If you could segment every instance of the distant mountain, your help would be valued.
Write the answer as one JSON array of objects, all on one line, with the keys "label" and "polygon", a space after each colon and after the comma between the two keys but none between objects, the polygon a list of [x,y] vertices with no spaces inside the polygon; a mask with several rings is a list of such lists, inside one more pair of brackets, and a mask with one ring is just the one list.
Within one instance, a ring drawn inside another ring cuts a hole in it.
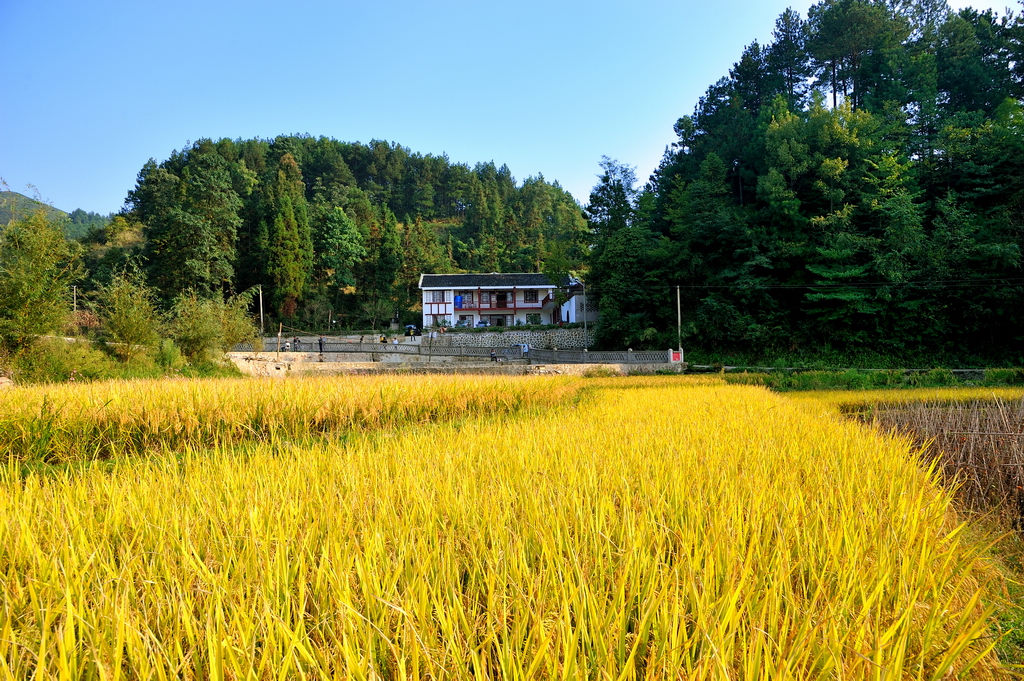
[{"label": "distant mountain", "polygon": [[68,218],[66,213],[49,205],[13,191],[0,191],[0,225],[5,225],[14,220],[22,219],[40,210],[55,218]]},{"label": "distant mountain", "polygon": [[0,191],[0,227],[14,220],[22,219],[40,210],[44,211],[53,219],[59,220],[62,224],[67,237],[73,239],[79,239],[86,235],[92,227],[103,227],[111,217],[76,209],[69,214],[44,203],[18,193],[10,191]]}]

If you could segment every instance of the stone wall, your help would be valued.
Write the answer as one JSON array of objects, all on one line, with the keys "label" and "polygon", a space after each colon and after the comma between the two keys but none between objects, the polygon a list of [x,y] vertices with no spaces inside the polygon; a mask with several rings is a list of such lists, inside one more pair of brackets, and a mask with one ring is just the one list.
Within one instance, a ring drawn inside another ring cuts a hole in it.
[{"label": "stone wall", "polygon": [[592,376],[618,376],[662,373],[669,371],[680,373],[685,372],[685,365],[647,364],[556,364],[530,365],[523,362],[432,362],[368,361],[320,362],[315,353],[263,353],[252,353],[233,352],[227,354],[244,375],[281,378],[309,375],[387,374],[393,373],[432,374],[558,374]]},{"label": "stone wall", "polygon": [[[455,332],[437,335],[433,341],[436,346],[467,347],[509,347],[516,344],[527,343],[531,348],[548,349],[580,349],[594,346],[594,330],[588,329],[585,337],[583,328],[568,328],[537,331],[516,330],[510,326],[507,331],[469,332]],[[425,343],[429,340],[425,336],[421,342]]]}]

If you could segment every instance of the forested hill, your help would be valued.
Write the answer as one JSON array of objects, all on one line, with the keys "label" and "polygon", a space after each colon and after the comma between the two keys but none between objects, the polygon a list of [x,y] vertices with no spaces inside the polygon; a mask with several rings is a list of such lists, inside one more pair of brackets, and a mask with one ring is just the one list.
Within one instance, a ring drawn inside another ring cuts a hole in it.
[{"label": "forested hill", "polygon": [[12,191],[0,191],[0,227],[12,221],[23,219],[41,210],[47,215],[61,224],[65,234],[68,238],[77,239],[84,237],[92,228],[102,228],[111,218],[77,208],[69,214],[43,202]]},{"label": "forested hill", "polygon": [[414,153],[400,145],[378,141],[367,144],[341,142],[323,137],[285,136],[270,140],[202,140],[158,163],[152,160],[143,167],[127,203],[130,208],[93,247],[89,267],[100,281],[128,257],[141,256],[150,282],[166,301],[188,289],[211,295],[243,290],[259,284],[279,317],[297,320],[327,318],[329,310],[347,315],[346,324],[373,323],[406,310],[418,300],[417,282],[420,272],[475,271],[564,271],[577,267],[585,256],[586,224],[577,201],[557,184],[535,176],[517,184],[507,167],[484,162],[471,168],[442,157]]},{"label": "forested hill", "polygon": [[646,187],[635,192],[629,168],[608,160],[587,212],[598,235],[590,286],[600,297],[606,343],[618,345],[675,344],[675,286],[681,286],[685,341],[691,348],[759,354],[871,351],[905,357],[1000,357],[1024,362],[1024,110],[1024,25],[1021,20],[968,9],[952,14],[941,0],[826,0],[811,7],[806,18],[789,9],[778,18],[770,45],[749,44],[725,77],[710,86],[691,114],[676,121],[677,140]]},{"label": "forested hill", "polygon": [[66,217],[65,213],[42,202],[13,191],[0,191],[0,225],[5,225],[14,220],[21,219],[37,211],[42,210],[52,217],[59,220]]}]

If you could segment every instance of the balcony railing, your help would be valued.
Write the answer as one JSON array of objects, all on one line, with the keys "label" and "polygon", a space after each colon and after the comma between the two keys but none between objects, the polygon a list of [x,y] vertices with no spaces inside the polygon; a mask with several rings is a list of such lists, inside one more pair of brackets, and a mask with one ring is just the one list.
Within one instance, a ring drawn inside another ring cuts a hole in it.
[{"label": "balcony railing", "polygon": [[486,303],[484,302],[455,304],[454,309],[458,311],[467,311],[494,310],[507,311],[530,310],[539,310],[543,308],[543,302],[533,302],[527,303],[518,301],[514,304],[508,301],[503,305],[493,301]]}]

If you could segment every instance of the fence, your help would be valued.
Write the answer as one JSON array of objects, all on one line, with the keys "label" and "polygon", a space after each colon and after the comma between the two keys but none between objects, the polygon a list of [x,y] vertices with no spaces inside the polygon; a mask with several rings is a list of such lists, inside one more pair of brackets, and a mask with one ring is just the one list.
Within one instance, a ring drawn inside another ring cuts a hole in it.
[{"label": "fence", "polygon": [[[504,360],[516,360],[525,358],[521,346],[514,346],[505,348],[433,346],[429,344],[395,343],[379,343],[324,341],[322,348],[322,353],[383,353],[441,357],[473,357],[490,358],[492,352]],[[281,351],[316,353],[321,352],[321,346],[318,340],[301,340],[297,342],[291,340],[281,343]],[[263,348],[264,352],[273,352],[277,350],[277,339],[268,339]],[[239,344],[231,349],[236,352],[254,352],[253,344]]]},{"label": "fence", "polygon": [[528,354],[531,362],[542,362],[556,364],[583,363],[647,364],[669,363],[670,359],[668,351],[587,351],[565,350],[549,350],[531,349]]},{"label": "fence", "polygon": [[[653,364],[670,363],[669,351],[596,351],[531,349],[525,354],[520,344],[504,348],[476,347],[432,346],[428,343],[417,344],[409,343],[378,343],[325,341],[321,350],[325,353],[384,353],[439,357],[472,357],[489,358],[492,352],[503,360],[529,359],[533,363],[567,364],[572,363]],[[282,342],[281,351],[320,353],[321,349],[319,341],[299,339],[297,343],[293,340]],[[233,347],[235,352],[251,352],[255,349],[249,343]],[[276,339],[268,339],[264,346],[265,351],[272,352],[277,349]]]}]

